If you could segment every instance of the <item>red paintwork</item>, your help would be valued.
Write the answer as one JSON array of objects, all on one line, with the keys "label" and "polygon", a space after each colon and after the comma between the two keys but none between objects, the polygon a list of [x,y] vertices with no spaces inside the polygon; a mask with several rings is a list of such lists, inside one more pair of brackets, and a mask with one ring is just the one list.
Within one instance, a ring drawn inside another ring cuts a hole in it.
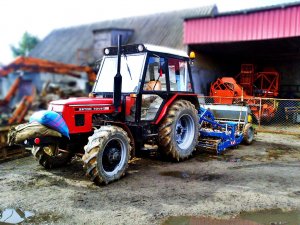
[{"label": "red paintwork", "polygon": [[131,112],[131,108],[134,106],[136,99],[135,97],[126,96],[126,107],[125,111],[126,109],[125,114],[127,116],[129,116]]},{"label": "red paintwork", "polygon": [[257,97],[272,98],[277,97],[279,93],[279,80],[280,76],[278,72],[273,68],[266,68],[261,72],[255,72],[253,64],[242,64],[241,67],[241,72],[237,75],[235,79],[238,81],[239,85],[241,85],[246,93],[246,94]]},{"label": "red paintwork", "polygon": [[164,117],[169,107],[176,99],[184,97],[184,98],[189,97],[197,97],[197,94],[176,94],[170,98],[166,103],[161,111],[159,116],[158,116],[157,120],[153,122],[153,123],[157,125],[157,124],[161,123],[160,122]]},{"label": "red paintwork", "polygon": [[82,105],[91,104],[95,105],[100,104],[113,104],[113,99],[111,98],[92,98],[85,97],[81,98],[71,98],[62,100],[52,101],[51,104],[66,105]]},{"label": "red paintwork", "polygon": [[[217,79],[211,86],[210,92],[210,96],[212,96],[214,100],[214,103],[219,104],[233,104],[241,99],[249,105],[252,112],[259,121],[260,119],[267,120],[271,120],[275,115],[276,110],[276,106],[273,102],[266,99],[255,98],[258,97],[268,97],[268,94],[272,94],[273,96],[279,92],[271,92],[270,89],[275,85],[272,81],[268,89],[264,89],[264,86],[259,89],[266,93],[263,94],[266,96],[261,96],[259,95],[255,96],[251,96],[247,94],[245,90],[238,84],[237,84],[235,79],[231,77],[223,77]],[[259,78],[259,82],[261,79],[265,79],[269,81],[274,78],[268,77]],[[276,72],[270,72],[272,75]],[[269,75],[265,73],[265,76]],[[266,85],[266,83],[268,82],[264,81]]]},{"label": "red paintwork", "polygon": [[184,44],[198,44],[211,43],[226,42],[241,41],[262,40],[280,38],[293,37],[300,36],[300,5],[290,7],[259,11],[255,12],[250,12],[246,14],[226,15],[217,17],[189,19],[184,22]]},{"label": "red paintwork", "polygon": [[[57,112],[61,113],[69,129],[70,134],[92,132],[92,118],[93,114],[111,114],[115,112],[112,98],[69,98],[71,99],[52,101],[49,109]],[[158,124],[162,119],[165,115],[169,107],[176,99],[180,98],[193,97],[197,97],[197,94],[176,94],[170,98],[164,106],[157,120],[152,123]],[[125,114],[129,116],[131,107],[135,104],[135,97],[126,96],[126,110]],[[84,113],[84,126],[75,126],[75,115]],[[119,110],[121,112],[121,106]]]},{"label": "red paintwork", "polygon": [[[52,111],[59,111],[55,109],[60,109],[63,117],[69,129],[70,134],[90,132],[92,131],[92,118],[93,114],[111,114],[115,112],[115,109],[113,105],[113,98],[69,98],[71,99],[61,100],[51,102]],[[75,115],[84,113],[84,126],[75,126]]]}]

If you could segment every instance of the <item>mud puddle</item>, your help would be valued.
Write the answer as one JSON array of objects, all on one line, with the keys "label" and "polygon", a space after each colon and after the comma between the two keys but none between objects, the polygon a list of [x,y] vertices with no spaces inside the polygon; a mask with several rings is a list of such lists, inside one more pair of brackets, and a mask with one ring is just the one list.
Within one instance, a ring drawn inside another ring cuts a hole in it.
[{"label": "mud puddle", "polygon": [[300,150],[299,146],[292,145],[288,144],[276,143],[267,143],[258,141],[256,144],[256,151],[249,152],[248,154],[240,155],[238,152],[238,150],[230,149],[227,150],[218,155],[214,152],[209,151],[205,150],[202,150],[196,154],[196,160],[201,162],[214,161],[212,160],[227,162],[235,162],[237,163],[247,161],[273,161],[279,159],[285,160],[290,158],[295,159],[300,159]]},{"label": "mud puddle", "polygon": [[[226,162],[241,162],[242,160],[242,158],[240,157],[236,157],[230,154],[216,154],[215,152],[203,151],[200,153],[196,154],[195,159],[196,160],[200,162],[207,162],[213,160],[221,161]],[[224,153],[226,153],[225,151]]]},{"label": "mud puddle", "polygon": [[266,152],[268,153],[268,159],[278,159],[286,155],[296,154],[297,152],[298,154],[300,153],[294,150],[288,149],[282,149],[270,148],[269,150],[268,148]]},{"label": "mud puddle", "polygon": [[160,175],[164,176],[168,176],[178,178],[187,179],[185,178],[190,178],[191,176],[188,172],[182,171],[168,171],[164,172],[161,172]]},{"label": "mud puddle", "polygon": [[240,219],[232,219],[228,220],[222,219],[217,219],[202,217],[195,217],[181,216],[179,217],[170,217],[165,221],[161,224],[164,225],[200,225],[198,224],[205,225],[261,225],[258,223],[246,220]]},{"label": "mud puddle", "polygon": [[198,180],[205,181],[210,181],[217,180],[221,178],[221,175],[219,174],[203,174],[193,173],[185,171],[166,171],[158,173],[162,176],[167,176],[184,179]]},{"label": "mud puddle", "polygon": [[199,224],[204,225],[208,225],[212,224],[217,225],[272,225],[293,225],[300,224],[300,211],[287,211],[285,212],[279,209],[274,209],[270,210],[266,210],[254,212],[242,212],[238,217],[231,219],[216,219],[205,217],[184,216],[172,217],[167,218],[161,225],[195,225]]},{"label": "mud puddle", "polygon": [[283,211],[279,209],[274,209],[270,210],[266,210],[254,212],[245,212],[241,213],[239,217],[243,219],[244,219],[257,222],[258,224],[269,225],[293,225],[300,224],[300,211],[296,210],[292,211]]},{"label": "mud puddle", "polygon": [[34,213],[33,213],[29,211],[24,211],[20,209],[6,209],[2,211],[0,211],[0,224],[17,224],[26,221],[30,218],[34,216]]},{"label": "mud puddle", "polygon": [[0,225],[17,224],[29,223],[32,224],[38,224],[44,222],[50,223],[57,222],[61,217],[61,216],[43,213],[44,214],[36,214],[30,211],[26,211],[18,208],[15,209],[9,208],[8,209],[0,210]]}]

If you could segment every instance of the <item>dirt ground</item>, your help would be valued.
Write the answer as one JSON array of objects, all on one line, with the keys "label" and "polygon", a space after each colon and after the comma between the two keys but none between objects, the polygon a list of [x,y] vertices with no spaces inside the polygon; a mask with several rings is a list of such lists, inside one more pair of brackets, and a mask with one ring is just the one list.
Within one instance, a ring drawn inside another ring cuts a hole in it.
[{"label": "dirt ground", "polygon": [[41,167],[33,157],[28,157],[0,164],[0,210],[11,209],[20,209],[29,211],[35,214],[28,223],[41,224],[130,224],[162,224],[169,216],[206,216],[216,218],[232,218],[244,211],[251,211],[265,209],[300,210],[300,140],[299,136],[259,133],[251,146],[240,145],[238,149],[229,149],[224,155],[218,156],[197,151],[192,159],[179,163],[163,162],[153,156],[134,159],[130,164],[127,175],[122,179],[107,186],[99,187],[90,182],[83,172],[81,161],[75,160],[67,167],[48,171]]}]

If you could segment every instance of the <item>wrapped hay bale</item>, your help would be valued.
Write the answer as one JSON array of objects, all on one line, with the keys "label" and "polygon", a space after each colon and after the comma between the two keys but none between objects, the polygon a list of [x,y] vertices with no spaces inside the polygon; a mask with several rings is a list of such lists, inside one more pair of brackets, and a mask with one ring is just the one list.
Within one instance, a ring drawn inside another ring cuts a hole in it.
[{"label": "wrapped hay bale", "polygon": [[56,131],[37,122],[31,122],[33,123],[29,123],[21,124],[17,126],[11,128],[8,134],[8,144],[10,145],[17,144],[21,144],[27,139],[29,139],[37,137],[45,136],[62,137],[62,134],[57,131]]}]

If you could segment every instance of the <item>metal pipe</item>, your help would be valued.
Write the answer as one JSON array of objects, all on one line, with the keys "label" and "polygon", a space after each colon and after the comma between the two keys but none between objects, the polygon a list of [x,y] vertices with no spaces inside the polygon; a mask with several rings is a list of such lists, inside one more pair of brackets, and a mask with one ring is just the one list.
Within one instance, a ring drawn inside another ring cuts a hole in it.
[{"label": "metal pipe", "polygon": [[261,122],[262,108],[262,98],[260,98],[259,107],[259,116],[258,125],[260,128]]},{"label": "metal pipe", "polygon": [[120,75],[121,59],[121,49],[122,37],[120,34],[118,37],[118,42],[117,57],[117,72],[116,76],[119,75]]},{"label": "metal pipe", "polygon": [[114,78],[114,84],[113,101],[115,109],[115,112],[119,112],[119,108],[121,103],[121,99],[122,83],[122,77],[120,73],[121,63],[121,47],[122,37],[120,34],[118,37],[118,42],[117,59],[117,72]]}]

